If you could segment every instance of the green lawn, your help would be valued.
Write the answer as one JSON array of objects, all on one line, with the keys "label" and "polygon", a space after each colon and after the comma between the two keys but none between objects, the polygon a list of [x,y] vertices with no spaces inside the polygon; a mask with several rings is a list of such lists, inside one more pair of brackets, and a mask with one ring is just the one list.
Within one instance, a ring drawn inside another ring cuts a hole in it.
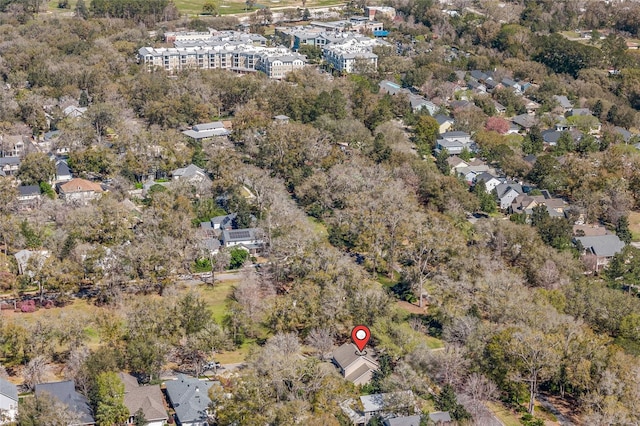
[{"label": "green lawn", "polygon": [[217,282],[213,285],[201,285],[197,287],[197,290],[207,304],[216,322],[220,324],[224,318],[226,311],[226,302],[227,298],[231,293],[234,286],[238,284],[239,280],[230,280],[228,281]]},{"label": "green lawn", "polygon": [[[310,8],[316,7],[339,6],[345,3],[338,0],[308,0],[304,7],[301,0],[262,0],[257,2],[255,7],[247,12],[255,12],[261,6],[272,8],[301,8],[305,7]],[[213,2],[218,5],[219,12],[223,15],[247,13],[246,5],[244,0],[219,0]],[[198,15],[202,13],[203,6],[208,0],[174,0],[179,11],[188,15]],[[58,0],[51,0],[47,2],[46,13],[67,14],[72,14],[78,0],[69,0],[69,8],[65,9],[58,8]],[[90,7],[91,0],[85,0],[85,4]]]},{"label": "green lawn", "polygon": [[485,404],[488,405],[487,406],[505,426],[521,426],[521,422],[517,416],[509,410],[500,404],[496,402],[489,402]]}]

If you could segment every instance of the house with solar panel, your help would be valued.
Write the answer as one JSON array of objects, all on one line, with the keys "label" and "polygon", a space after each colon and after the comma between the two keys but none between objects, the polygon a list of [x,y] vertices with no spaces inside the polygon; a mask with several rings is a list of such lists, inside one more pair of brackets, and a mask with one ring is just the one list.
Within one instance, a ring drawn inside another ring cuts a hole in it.
[{"label": "house with solar panel", "polygon": [[221,240],[222,246],[226,248],[240,247],[247,249],[251,254],[255,254],[261,251],[264,246],[263,231],[258,228],[247,228],[245,229],[223,229],[221,236]]}]

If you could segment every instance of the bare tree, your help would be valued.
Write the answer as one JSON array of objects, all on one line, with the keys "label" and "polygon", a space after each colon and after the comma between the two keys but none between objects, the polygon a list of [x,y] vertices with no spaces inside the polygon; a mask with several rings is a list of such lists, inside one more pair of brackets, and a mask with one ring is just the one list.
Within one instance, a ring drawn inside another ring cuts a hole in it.
[{"label": "bare tree", "polygon": [[333,348],[334,342],[334,334],[329,329],[325,328],[313,328],[310,332],[306,340],[307,344],[315,349],[323,360],[325,358],[327,353]]},{"label": "bare tree", "polygon": [[37,356],[30,360],[23,370],[23,374],[24,382],[28,389],[32,390],[35,389],[35,385],[43,382],[45,377],[48,372],[49,368],[48,360],[43,356]]}]

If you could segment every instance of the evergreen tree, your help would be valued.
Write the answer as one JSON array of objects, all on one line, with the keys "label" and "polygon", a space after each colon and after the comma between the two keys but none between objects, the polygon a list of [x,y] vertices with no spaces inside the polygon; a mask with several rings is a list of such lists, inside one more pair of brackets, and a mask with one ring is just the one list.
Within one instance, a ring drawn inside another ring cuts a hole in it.
[{"label": "evergreen tree", "polygon": [[594,105],[592,109],[592,112],[595,117],[600,118],[603,112],[603,105],[601,100],[598,100]]},{"label": "evergreen tree", "polygon": [[620,240],[624,242],[625,244],[629,244],[632,240],[632,236],[631,232],[629,228],[629,222],[627,216],[621,216],[618,220],[616,226],[616,233]]},{"label": "evergreen tree", "polygon": [[436,159],[436,165],[440,172],[444,174],[445,175],[449,175],[450,173],[450,166],[448,162],[449,154],[447,149],[442,149],[439,153]]},{"label": "evergreen tree", "polygon": [[87,19],[89,14],[85,3],[84,0],[78,0],[75,10],[75,16],[83,19]]},{"label": "evergreen tree", "polygon": [[[82,90],[79,100],[79,106],[82,107],[87,107],[89,104],[88,94],[87,94],[86,90]],[[81,1],[83,0],[79,0],[79,2]]]}]

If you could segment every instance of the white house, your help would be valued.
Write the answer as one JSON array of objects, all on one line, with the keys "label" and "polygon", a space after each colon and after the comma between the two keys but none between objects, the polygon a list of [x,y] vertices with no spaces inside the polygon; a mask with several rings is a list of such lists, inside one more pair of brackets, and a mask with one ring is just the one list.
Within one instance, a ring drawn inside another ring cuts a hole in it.
[{"label": "white house", "polygon": [[364,355],[359,355],[357,348],[353,343],[348,342],[336,349],[333,354],[332,361],[340,370],[340,372],[345,379],[357,385],[362,385],[366,384],[371,380],[374,371],[379,369],[378,363],[371,354],[372,350],[368,349]]},{"label": "white house", "polygon": [[15,421],[18,413],[18,397],[17,386],[0,377],[0,424],[7,424]]}]

